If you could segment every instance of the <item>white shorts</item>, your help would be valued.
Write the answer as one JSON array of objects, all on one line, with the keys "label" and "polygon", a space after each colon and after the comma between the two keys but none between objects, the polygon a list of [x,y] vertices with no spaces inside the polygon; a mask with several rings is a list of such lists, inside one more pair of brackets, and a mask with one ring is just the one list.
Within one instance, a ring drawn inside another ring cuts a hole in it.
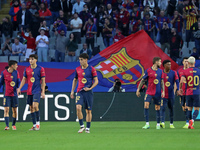
[{"label": "white shorts", "polygon": [[25,58],[28,59],[31,54],[35,54],[35,51],[32,52],[32,49],[27,49],[26,52]]}]

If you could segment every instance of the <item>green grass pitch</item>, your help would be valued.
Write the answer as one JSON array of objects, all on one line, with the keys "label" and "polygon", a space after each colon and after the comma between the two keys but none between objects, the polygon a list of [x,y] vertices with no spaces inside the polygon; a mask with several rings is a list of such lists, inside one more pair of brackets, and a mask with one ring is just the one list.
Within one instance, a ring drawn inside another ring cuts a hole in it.
[{"label": "green grass pitch", "polygon": [[195,130],[183,129],[182,130],[182,126],[186,123],[182,121],[178,122],[174,122],[175,129],[169,129],[169,122],[166,122],[166,129],[155,130],[156,122],[150,122],[150,129],[146,130],[142,129],[142,126],[144,126],[145,122],[92,122],[91,127],[91,134],[82,133],[78,134],[77,132],[79,128],[78,122],[41,122],[41,131],[29,131],[29,128],[31,128],[32,124],[31,122],[17,122],[17,131],[8,130],[10,131],[4,131],[5,124],[2,121],[0,124],[0,150],[8,149],[17,150],[59,150],[63,149],[68,150],[94,150],[98,149],[105,150],[130,150],[134,149],[149,150],[187,150],[200,150],[200,122],[198,121],[195,122]]}]

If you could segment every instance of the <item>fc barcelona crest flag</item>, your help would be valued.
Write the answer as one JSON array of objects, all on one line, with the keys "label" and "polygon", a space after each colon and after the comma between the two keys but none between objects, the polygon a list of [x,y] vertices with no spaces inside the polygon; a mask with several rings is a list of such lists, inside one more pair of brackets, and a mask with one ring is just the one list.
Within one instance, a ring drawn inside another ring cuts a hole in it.
[{"label": "fc barcelona crest flag", "polygon": [[139,82],[143,75],[145,70],[153,65],[153,61],[152,63],[154,57],[160,57],[162,61],[167,59],[171,60],[172,64],[172,70],[176,70],[178,68],[178,64],[177,64],[157,46],[155,44],[151,39],[146,33],[143,29],[140,31],[131,35],[124,39],[114,44],[102,51],[91,59],[88,63],[93,66],[97,71],[98,76],[99,80],[99,85],[107,87],[112,87],[115,80],[116,79],[120,79],[121,83],[122,83],[122,87],[126,89],[126,91],[136,91],[138,82]]}]

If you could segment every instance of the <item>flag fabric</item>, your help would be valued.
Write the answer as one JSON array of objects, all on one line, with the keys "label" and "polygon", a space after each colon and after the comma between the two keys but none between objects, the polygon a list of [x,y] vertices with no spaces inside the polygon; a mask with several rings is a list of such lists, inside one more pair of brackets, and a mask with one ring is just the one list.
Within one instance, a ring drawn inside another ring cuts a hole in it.
[{"label": "flag fabric", "polygon": [[142,30],[125,38],[105,49],[91,59],[89,62],[90,65],[94,66],[97,71],[99,80],[99,85],[107,87],[112,87],[115,80],[116,79],[120,79],[120,80],[122,84],[122,88],[125,88],[127,92],[128,91],[136,91],[137,89],[137,83],[139,82],[143,75],[145,70],[153,65],[153,61],[152,63],[154,57],[160,57],[162,61],[167,59],[171,60],[172,66],[172,70],[176,70],[178,68],[178,64],[177,64],[166,54],[155,44],[144,30]]}]

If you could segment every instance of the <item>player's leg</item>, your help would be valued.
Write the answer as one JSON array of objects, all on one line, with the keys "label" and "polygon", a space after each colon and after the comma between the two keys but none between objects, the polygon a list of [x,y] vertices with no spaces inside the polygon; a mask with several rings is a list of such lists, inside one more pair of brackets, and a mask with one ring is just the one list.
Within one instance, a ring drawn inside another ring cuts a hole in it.
[{"label": "player's leg", "polygon": [[81,92],[78,92],[76,96],[76,108],[77,116],[79,120],[80,128],[78,132],[78,133],[82,133],[85,129],[85,127],[83,121],[82,107],[83,103],[83,96]]},{"label": "player's leg", "polygon": [[145,126],[144,125],[142,129],[149,129],[150,128],[149,121],[149,105],[151,101],[152,97],[153,96],[151,96],[147,94],[146,93],[144,100],[144,115],[146,123]]},{"label": "player's leg", "polygon": [[156,118],[157,122],[156,129],[160,129],[160,109],[161,97],[153,97],[154,102],[155,106],[156,114]]},{"label": "player's leg", "polygon": [[173,124],[174,108],[173,110],[174,102],[174,98],[169,98],[168,101],[169,114],[170,120],[170,128],[173,128],[171,129],[175,128]]},{"label": "player's leg", "polygon": [[9,113],[10,101],[10,97],[4,97],[3,105],[4,107],[4,115],[5,123],[6,125],[5,130],[9,130]]},{"label": "player's leg", "polygon": [[188,129],[189,123],[189,121],[187,115],[188,109],[186,105],[186,96],[184,95],[182,96],[180,96],[180,103],[182,107],[182,109],[184,113],[186,119],[186,123],[183,127],[183,128]]},{"label": "player's leg", "polygon": [[36,119],[35,112],[33,108],[33,95],[28,95],[27,102],[28,105],[29,103],[29,106],[31,114],[31,118],[33,125],[33,127],[29,130],[36,130]]},{"label": "player's leg", "polygon": [[16,96],[14,97],[13,98],[11,102],[12,112],[12,129],[15,130],[16,130],[16,125],[15,127],[17,115],[18,99],[18,97]]},{"label": "player's leg", "polygon": [[163,128],[165,128],[165,112],[167,103],[167,99],[163,98],[161,101],[160,114],[160,118],[161,122],[160,126]]},{"label": "player's leg", "polygon": [[39,105],[40,101],[41,93],[37,93],[39,94],[34,94],[33,97],[33,108],[35,112],[36,120],[36,129],[39,130],[40,130],[40,116]]},{"label": "player's leg", "polygon": [[87,124],[85,132],[88,133],[90,133],[90,129],[92,117],[92,110],[90,110],[86,109],[86,120]]},{"label": "player's leg", "polygon": [[192,95],[190,95],[186,97],[187,104],[186,104],[188,109],[187,116],[189,120],[189,124],[188,128],[190,129],[194,129],[193,128],[192,124],[193,126],[192,115],[193,103],[193,99]]},{"label": "player's leg", "polygon": [[199,95],[193,95],[193,103],[194,111],[192,117],[192,121],[191,119],[189,123],[190,127],[193,126],[194,122],[196,119],[199,113],[200,102],[199,99]]}]

